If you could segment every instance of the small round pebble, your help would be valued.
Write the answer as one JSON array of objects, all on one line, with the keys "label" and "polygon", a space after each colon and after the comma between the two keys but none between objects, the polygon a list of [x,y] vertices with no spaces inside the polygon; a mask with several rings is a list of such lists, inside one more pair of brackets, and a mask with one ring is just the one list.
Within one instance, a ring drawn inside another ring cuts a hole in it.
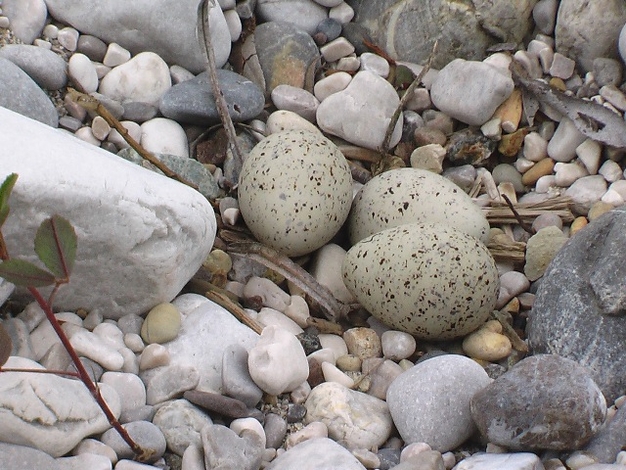
[{"label": "small round pebble", "polygon": [[149,344],[154,343],[164,343],[172,340],[177,337],[181,326],[181,315],[176,306],[170,303],[162,303],[151,309],[141,327],[141,336],[145,342]]},{"label": "small round pebble", "polygon": [[343,335],[345,341],[349,352],[362,359],[381,356],[381,342],[379,337],[375,331],[369,328],[358,327],[347,330]]},{"label": "small round pebble", "polygon": [[407,333],[393,330],[390,330],[383,333],[381,337],[382,352],[385,358],[397,361],[410,357],[416,350],[416,341],[414,337]]}]

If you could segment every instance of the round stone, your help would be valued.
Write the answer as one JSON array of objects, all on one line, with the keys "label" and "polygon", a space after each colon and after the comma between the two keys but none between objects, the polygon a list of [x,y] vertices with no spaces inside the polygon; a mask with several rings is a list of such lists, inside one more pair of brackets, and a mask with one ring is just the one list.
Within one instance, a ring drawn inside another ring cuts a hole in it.
[{"label": "round stone", "polygon": [[141,329],[141,337],[147,343],[164,343],[172,340],[177,337],[181,326],[181,316],[179,311],[176,306],[170,303],[162,303],[152,308],[146,317]]}]

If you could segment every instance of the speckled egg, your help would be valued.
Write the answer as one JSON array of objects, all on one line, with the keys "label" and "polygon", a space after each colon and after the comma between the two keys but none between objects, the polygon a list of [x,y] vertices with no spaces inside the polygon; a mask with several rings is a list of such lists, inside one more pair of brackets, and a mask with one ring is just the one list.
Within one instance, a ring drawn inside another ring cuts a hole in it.
[{"label": "speckled egg", "polygon": [[326,244],[339,230],[348,216],[352,198],[352,178],[348,164],[338,148],[329,140],[320,134],[300,130],[275,133],[262,140],[252,150],[244,162],[239,179],[239,204],[242,215],[248,227],[259,241],[282,252],[288,256],[297,256],[309,253]]},{"label": "speckled egg", "polygon": [[499,290],[499,278],[495,262],[485,245],[476,238],[451,227],[438,224],[407,224],[385,230],[364,239],[356,244],[348,251],[342,267],[343,280],[347,288],[372,315],[393,328],[409,333],[426,340],[447,340],[465,336],[483,324],[488,318],[495,306]]},{"label": "speckled egg", "polygon": [[363,186],[353,201],[348,223],[349,234],[352,245],[362,239],[385,229],[408,223],[444,223],[486,242],[489,229],[489,223],[481,210],[464,191],[451,181],[435,173],[425,170],[413,168],[401,168],[385,172],[373,178]]}]

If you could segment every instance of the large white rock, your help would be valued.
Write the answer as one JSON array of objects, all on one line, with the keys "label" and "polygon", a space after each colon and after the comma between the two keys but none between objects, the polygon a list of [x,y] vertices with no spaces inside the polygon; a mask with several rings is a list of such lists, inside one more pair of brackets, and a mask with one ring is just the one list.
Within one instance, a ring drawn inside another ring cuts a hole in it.
[{"label": "large white rock", "polygon": [[[82,382],[49,374],[13,372],[4,372],[0,381],[0,442],[4,442],[37,448],[55,457],[64,455],[77,445],[81,440],[90,435],[103,432],[111,427],[106,417]],[[100,392],[115,416],[119,417],[121,409],[120,399],[114,389],[105,384],[100,384]],[[28,359],[12,356],[3,367],[12,368],[44,369],[36,362]]]},{"label": "large white rock", "polygon": [[[127,49],[133,54],[145,51],[151,51],[160,55],[167,63],[180,65],[195,74],[205,70],[206,60],[196,35],[196,24],[198,0],[181,0],[173,2],[169,0],[108,0],[104,2],[97,0],[46,0],[48,10],[53,17],[63,23],[72,25],[82,33],[94,35],[107,43],[116,43]],[[219,68],[226,63],[231,50],[231,39],[229,29],[219,4],[215,2],[209,13],[211,40],[215,53],[217,65]]]},{"label": "large white rock", "polygon": [[3,229],[11,256],[37,261],[32,246],[40,222],[54,214],[59,214],[72,222],[78,236],[77,257],[70,283],[59,290],[54,305],[60,309],[71,310],[81,307],[101,313],[107,318],[118,318],[126,314],[141,314],[158,304],[172,300],[201,265],[212,246],[216,229],[216,220],[209,202],[198,192],[180,183],[137,166],[62,132],[0,107],[0,181],[13,171],[20,176],[10,199],[11,213]]}]

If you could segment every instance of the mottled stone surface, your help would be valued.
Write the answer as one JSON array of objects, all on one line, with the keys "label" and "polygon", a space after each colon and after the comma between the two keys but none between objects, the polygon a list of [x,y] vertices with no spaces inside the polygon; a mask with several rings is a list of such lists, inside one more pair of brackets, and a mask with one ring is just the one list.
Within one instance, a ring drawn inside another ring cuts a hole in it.
[{"label": "mottled stone surface", "polygon": [[595,220],[566,243],[551,263],[542,280],[529,319],[527,334],[531,350],[535,353],[555,353],[574,360],[590,369],[592,376],[610,402],[626,391],[626,354],[624,348],[626,333],[626,270],[626,210],[618,209],[610,212]]},{"label": "mottled stone surface", "polygon": [[526,358],[473,397],[470,404],[472,417],[481,433],[491,442],[512,449],[520,450],[537,449],[570,450],[581,448],[598,431],[606,416],[606,402],[602,393],[591,377],[587,369],[573,361],[557,355],[537,355]]}]

